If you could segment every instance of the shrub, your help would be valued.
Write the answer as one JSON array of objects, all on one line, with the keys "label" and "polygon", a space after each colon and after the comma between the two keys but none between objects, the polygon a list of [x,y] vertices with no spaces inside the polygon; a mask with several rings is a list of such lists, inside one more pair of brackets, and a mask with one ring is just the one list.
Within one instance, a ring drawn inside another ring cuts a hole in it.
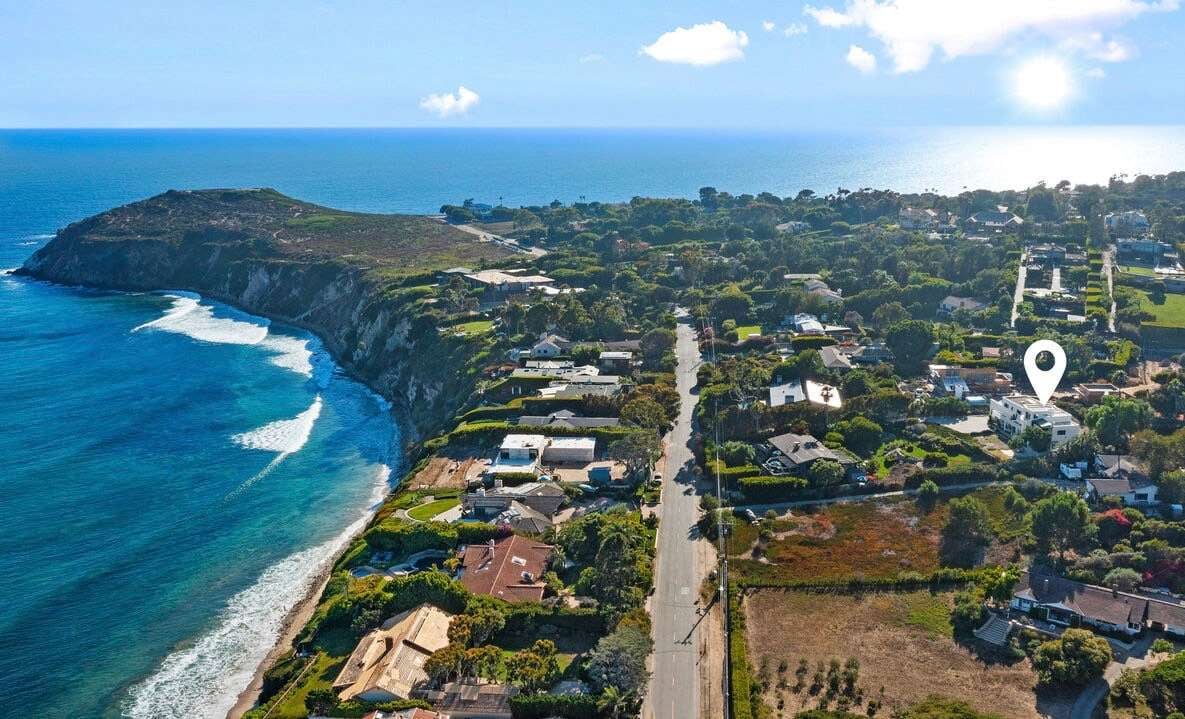
[{"label": "shrub", "polygon": [[799,477],[785,476],[754,476],[741,478],[738,483],[738,488],[748,499],[756,501],[783,501],[793,499],[799,496],[808,488],[809,484],[807,480]]},{"label": "shrub", "polygon": [[595,719],[599,716],[596,697],[591,695],[520,694],[510,698],[510,706],[513,719],[546,719],[552,717],[561,717],[565,719]]},{"label": "shrub", "polygon": [[1112,658],[1112,650],[1107,640],[1083,629],[1067,629],[1060,638],[1042,643],[1032,658],[1032,662],[1041,683],[1046,685],[1074,687],[1083,686],[1101,675]]}]

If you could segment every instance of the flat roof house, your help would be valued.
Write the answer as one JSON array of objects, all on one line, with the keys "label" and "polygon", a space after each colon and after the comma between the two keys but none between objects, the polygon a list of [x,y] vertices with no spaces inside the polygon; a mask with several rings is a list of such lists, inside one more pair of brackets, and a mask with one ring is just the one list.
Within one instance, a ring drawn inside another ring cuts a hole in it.
[{"label": "flat roof house", "polygon": [[479,683],[469,681],[444,684],[439,691],[424,692],[424,698],[431,702],[436,711],[450,719],[511,719],[512,715],[510,699],[518,693],[517,688],[503,684]]},{"label": "flat roof house", "polygon": [[1075,438],[1081,433],[1081,427],[1069,413],[1051,404],[1043,404],[1035,396],[1014,394],[990,402],[989,417],[995,424],[997,433],[1004,439],[1024,432],[1028,427],[1036,425],[1048,428],[1051,434],[1051,447],[1058,447]]},{"label": "flat roof house", "polygon": [[486,473],[495,476],[500,473],[538,472],[542,454],[548,443],[548,439],[545,435],[533,434],[506,434],[500,446],[497,456]]},{"label": "flat roof house", "polygon": [[595,458],[596,439],[592,437],[552,437],[543,451],[543,461],[550,463],[562,464],[569,463],[578,463],[582,464],[592,462]]},{"label": "flat roof house", "polygon": [[600,353],[598,359],[598,366],[606,371],[628,373],[632,370],[633,360],[633,353],[629,351],[613,351],[607,350]]},{"label": "flat roof house", "polygon": [[374,702],[401,700],[408,698],[417,685],[426,682],[428,678],[422,667],[428,656],[449,644],[447,633],[452,615],[429,604],[423,604],[418,607],[392,617],[362,638],[352,653],[333,684],[333,689],[342,701],[355,699]]},{"label": "flat roof house", "polygon": [[471,593],[492,596],[512,602],[541,601],[546,586],[541,578],[545,572],[554,547],[516,535],[511,535],[502,539],[482,544],[467,545],[462,552],[462,570],[460,581]]}]

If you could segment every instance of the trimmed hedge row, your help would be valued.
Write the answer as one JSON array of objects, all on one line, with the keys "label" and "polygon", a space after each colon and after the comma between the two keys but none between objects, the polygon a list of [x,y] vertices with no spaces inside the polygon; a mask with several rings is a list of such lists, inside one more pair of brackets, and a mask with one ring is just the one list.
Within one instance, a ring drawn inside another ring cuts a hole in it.
[{"label": "trimmed hedge row", "polygon": [[741,478],[738,483],[738,488],[749,500],[776,501],[786,501],[797,498],[801,493],[809,487],[809,482],[804,478],[792,476],[775,476],[761,475]]},{"label": "trimmed hedge row", "polygon": [[916,488],[928,479],[940,487],[964,484],[995,481],[999,479],[998,471],[991,465],[966,465],[925,469],[910,476],[905,481],[905,488],[910,489]]},{"label": "trimmed hedge row", "polygon": [[603,616],[594,608],[548,607],[535,603],[513,603],[505,607],[506,623],[500,634],[513,634],[529,635],[536,634],[538,626],[552,626],[571,632],[599,635],[605,633],[606,628]]},{"label": "trimmed hedge row", "polygon": [[916,572],[903,572],[896,577],[886,578],[854,578],[826,580],[814,579],[758,580],[742,580],[735,583],[735,587],[741,589],[780,589],[810,591],[834,591],[854,592],[865,590],[910,590],[949,585],[965,584],[978,580],[983,573],[992,568],[969,569],[949,568],[941,568],[928,575]]},{"label": "trimmed hedge row", "polygon": [[729,609],[731,624],[728,643],[730,674],[729,678],[731,705],[731,716],[737,719],[754,719],[751,697],[752,685],[751,668],[748,662],[744,615],[740,610],[735,592],[730,591]]},{"label": "trimmed hedge row", "polygon": [[564,719],[595,719],[600,716],[597,705],[597,697],[592,695],[563,695],[537,694],[525,695],[521,694],[510,698],[510,706],[513,719],[547,719],[551,717],[560,717]]},{"label": "trimmed hedge row", "polygon": [[823,347],[834,345],[838,342],[833,338],[828,336],[816,335],[818,336],[809,335],[807,336],[796,336],[791,339],[791,345],[795,351],[801,351],[807,349],[819,349]]}]

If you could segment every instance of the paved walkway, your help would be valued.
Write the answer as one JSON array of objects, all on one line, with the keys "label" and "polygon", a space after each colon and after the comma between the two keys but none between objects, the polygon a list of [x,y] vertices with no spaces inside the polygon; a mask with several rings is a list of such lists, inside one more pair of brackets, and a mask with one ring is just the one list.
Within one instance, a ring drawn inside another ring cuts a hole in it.
[{"label": "paved walkway", "polygon": [[1025,265],[1027,257],[1027,251],[1023,251],[1019,262],[1017,282],[1014,293],[1013,304],[1010,320],[1010,326],[1015,327],[1019,312],[1019,307],[1023,301],[1025,284],[1027,269]]},{"label": "paved walkway", "polygon": [[541,257],[547,254],[547,251],[541,248],[533,247],[527,247],[520,245],[514,238],[508,238],[488,232],[472,225],[460,224],[452,226],[460,230],[476,236],[481,240],[495,243],[503,246],[516,252],[531,255],[535,257]]},{"label": "paved walkway", "polygon": [[1114,256],[1115,250],[1113,246],[1108,246],[1103,252],[1103,270],[1107,284],[1108,294],[1113,298],[1109,309],[1108,328],[1109,332],[1116,333],[1116,318],[1117,306],[1114,300],[1113,278],[1114,266]]}]

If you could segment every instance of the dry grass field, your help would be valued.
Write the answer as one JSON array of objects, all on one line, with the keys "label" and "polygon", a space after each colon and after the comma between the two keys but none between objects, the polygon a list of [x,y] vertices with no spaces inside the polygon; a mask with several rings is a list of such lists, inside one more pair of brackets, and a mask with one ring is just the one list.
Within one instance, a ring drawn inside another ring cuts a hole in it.
[{"label": "dry grass field", "polygon": [[[805,690],[794,693],[795,670],[805,657],[813,673],[817,663],[854,658],[859,662],[859,682],[865,701],[878,698],[883,704],[876,716],[887,716],[932,694],[962,699],[977,710],[1011,719],[1056,718],[1067,716],[1068,702],[1038,697],[1033,690],[1037,679],[1026,659],[1013,665],[987,664],[953,640],[949,614],[952,603],[951,593],[908,592],[874,593],[858,596],[759,589],[748,594],[744,602],[749,653],[755,679],[763,662],[774,679],[764,696],[773,716],[792,717],[796,712],[818,706],[818,698]],[[787,666],[785,687],[779,690],[777,666],[784,660]],[[850,709],[864,715],[864,706]]]}]

